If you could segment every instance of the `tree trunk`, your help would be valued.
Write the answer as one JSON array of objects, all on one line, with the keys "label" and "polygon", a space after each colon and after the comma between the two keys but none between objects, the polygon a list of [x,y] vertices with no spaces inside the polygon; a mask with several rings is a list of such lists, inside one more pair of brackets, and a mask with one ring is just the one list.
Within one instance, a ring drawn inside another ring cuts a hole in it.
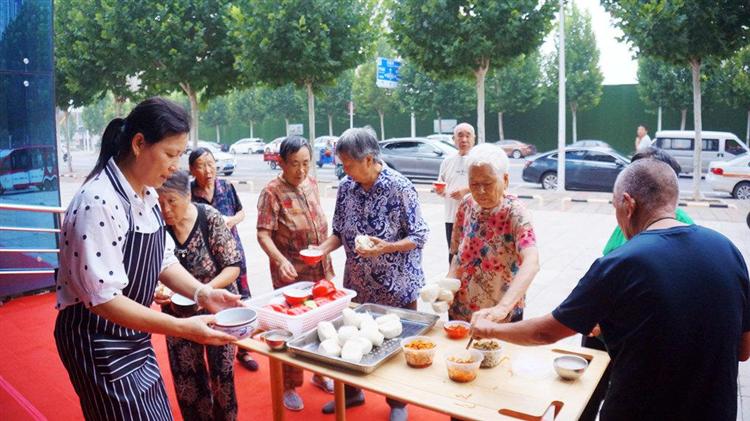
[{"label": "tree trunk", "polygon": [[576,142],[577,140],[577,103],[574,102],[570,104],[570,105],[572,117],[572,142]]},{"label": "tree trunk", "polygon": [[443,132],[442,129],[442,118],[440,114],[437,115],[438,124],[438,128],[437,133],[441,134]]},{"label": "tree trunk", "polygon": [[413,111],[410,113],[411,137],[416,137],[416,125],[415,114]]},{"label": "tree trunk", "polygon": [[332,114],[328,114],[328,120],[329,136],[333,136],[333,133]]},{"label": "tree trunk", "polygon": [[658,116],[657,127],[657,131],[661,131],[662,129],[662,106],[659,106],[658,109]]},{"label": "tree trunk", "polygon": [[220,126],[218,125],[215,126],[216,130],[216,142],[219,143],[220,143]]},{"label": "tree trunk", "polygon": [[64,112],[65,118],[65,134],[67,149],[67,166],[68,172],[72,174],[73,170],[72,163],[72,151],[70,141],[71,136],[70,133],[69,120],[70,114],[67,110]]},{"label": "tree trunk", "polygon": [[288,117],[285,117],[285,136],[289,137],[289,121]]},{"label": "tree trunk", "polygon": [[746,143],[750,143],[750,108],[747,113],[747,117],[746,136]]},{"label": "tree trunk", "polygon": [[686,122],[686,117],[687,109],[682,109],[681,112],[681,121],[680,130],[685,130]]},{"label": "tree trunk", "polygon": [[252,120],[250,120],[250,137],[253,138],[254,138],[254,121]]},{"label": "tree trunk", "polygon": [[381,140],[385,140],[384,125],[384,111],[380,110],[378,112],[380,120]]},{"label": "tree trunk", "polygon": [[701,64],[701,59],[692,59],[690,63],[692,71],[693,91],[693,98],[695,141],[694,148],[693,171],[693,200],[699,200],[703,198],[700,191],[701,175],[701,165],[702,135],[701,136],[702,125],[701,102],[701,84],[700,80]]},{"label": "tree trunk", "polygon": [[499,140],[501,141],[505,141],[504,136],[503,117],[503,112],[498,112],[498,120]]},{"label": "tree trunk", "polygon": [[193,146],[193,149],[197,149],[199,125],[198,94],[191,87],[188,83],[181,82],[180,86],[188,97],[190,102],[191,125],[190,138],[190,142]]},{"label": "tree trunk", "polygon": [[474,71],[476,79],[477,107],[477,143],[485,143],[485,114],[484,116],[485,108],[485,78],[490,64],[489,59],[483,59],[479,67]]},{"label": "tree trunk", "polygon": [[120,97],[115,97],[114,103],[115,105],[115,116],[118,117],[122,117],[122,107],[125,101],[124,98]]},{"label": "tree trunk", "polygon": [[[320,150],[318,150],[314,147],[315,135],[315,117],[314,94],[312,84],[312,82],[306,82],[307,97],[308,103],[308,109],[309,141],[313,148],[313,156],[311,157],[313,162],[314,163],[319,161],[319,156]],[[317,168],[314,164],[310,166],[313,177],[316,178]]]}]

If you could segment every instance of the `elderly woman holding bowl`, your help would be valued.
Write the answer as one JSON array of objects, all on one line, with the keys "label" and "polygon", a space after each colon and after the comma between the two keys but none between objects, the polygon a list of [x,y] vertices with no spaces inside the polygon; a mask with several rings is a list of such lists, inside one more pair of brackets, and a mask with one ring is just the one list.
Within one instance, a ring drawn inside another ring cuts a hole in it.
[{"label": "elderly woman holding bowl", "polygon": [[[189,174],[181,169],[175,173],[157,189],[159,201],[167,231],[175,243],[175,254],[181,265],[198,280],[214,288],[223,288],[233,293],[237,292],[235,282],[240,272],[241,256],[237,245],[221,214],[209,205],[191,203]],[[239,413],[235,391],[233,362],[236,346],[232,344],[218,346],[204,345],[182,338],[167,336],[167,347],[170,366],[179,407],[184,419],[236,420]],[[207,314],[205,310],[196,310],[196,306],[189,307],[187,302],[172,306],[170,297],[157,290],[155,301],[162,305],[162,311],[176,317],[187,317],[199,314]]]},{"label": "elderly woman holding bowl", "polygon": [[[422,249],[427,239],[429,229],[422,216],[417,193],[411,182],[399,173],[384,166],[380,158],[380,148],[374,133],[370,129],[354,128],[343,132],[337,144],[337,154],[347,176],[340,181],[333,220],[333,234],[319,247],[326,255],[343,245],[346,253],[344,286],[357,291],[356,301],[363,303],[374,303],[416,310],[416,302],[420,289],[424,284],[424,275],[422,267]],[[405,404],[391,399],[386,399],[391,407],[391,420],[404,420],[408,417]],[[364,404],[364,396],[359,389],[346,386],[346,407]],[[335,409],[333,401],[323,407],[323,413],[333,413]],[[357,236],[366,236],[365,241],[357,241]]]},{"label": "elderly woman holding bowl", "polygon": [[[257,237],[259,244],[270,260],[270,270],[273,288],[280,288],[298,281],[317,281],[321,279],[331,280],[334,274],[329,256],[325,256],[316,264],[308,264],[303,261],[300,252],[325,240],[328,235],[328,226],[327,219],[320,203],[317,182],[309,176],[312,154],[312,148],[307,140],[298,136],[291,136],[283,140],[279,149],[281,173],[264,187],[258,200]],[[284,388],[283,403],[287,409],[298,411],[303,409],[303,401],[294,389],[303,384],[303,369],[292,366],[284,365]],[[333,392],[333,381],[315,374],[312,379],[313,384],[329,393]]]},{"label": "elderly woman holding bowl", "polygon": [[475,147],[469,154],[468,172],[470,195],[465,196],[459,206],[456,216],[450,249],[454,256],[447,276],[460,279],[461,285],[449,309],[449,319],[469,321],[478,317],[487,317],[496,321],[517,321],[522,319],[526,291],[539,269],[539,262],[535,236],[529,213],[517,198],[506,193],[509,181],[507,157],[502,150],[493,145],[484,144]]}]

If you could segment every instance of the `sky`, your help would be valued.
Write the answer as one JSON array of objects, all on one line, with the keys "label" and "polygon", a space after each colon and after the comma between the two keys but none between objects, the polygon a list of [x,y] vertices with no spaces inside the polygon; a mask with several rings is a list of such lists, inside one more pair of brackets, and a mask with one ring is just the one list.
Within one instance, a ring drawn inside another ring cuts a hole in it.
[{"label": "sky", "polygon": [[[637,83],[637,61],[632,58],[633,54],[626,43],[617,41],[617,37],[622,36],[622,31],[616,28],[609,15],[600,4],[599,0],[575,0],[575,4],[581,9],[588,11],[592,18],[592,27],[594,31],[600,53],[600,60],[599,67],[604,76],[604,85],[629,84]],[[556,29],[548,37],[542,47],[542,52],[546,54],[554,51],[554,38],[558,36]]]}]

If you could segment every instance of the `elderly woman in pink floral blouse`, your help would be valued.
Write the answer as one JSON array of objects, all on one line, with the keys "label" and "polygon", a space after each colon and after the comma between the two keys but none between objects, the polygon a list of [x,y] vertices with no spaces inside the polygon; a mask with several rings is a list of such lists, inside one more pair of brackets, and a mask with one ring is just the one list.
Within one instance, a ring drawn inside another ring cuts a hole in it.
[{"label": "elderly woman in pink floral blouse", "polygon": [[494,145],[483,144],[473,148],[469,155],[468,172],[470,195],[466,195],[459,205],[453,229],[450,251],[454,256],[447,276],[461,279],[461,285],[449,310],[449,319],[470,321],[474,317],[487,317],[496,321],[517,321],[522,319],[526,291],[539,269],[536,241],[529,213],[521,202],[514,196],[506,194],[509,180],[507,155]]}]

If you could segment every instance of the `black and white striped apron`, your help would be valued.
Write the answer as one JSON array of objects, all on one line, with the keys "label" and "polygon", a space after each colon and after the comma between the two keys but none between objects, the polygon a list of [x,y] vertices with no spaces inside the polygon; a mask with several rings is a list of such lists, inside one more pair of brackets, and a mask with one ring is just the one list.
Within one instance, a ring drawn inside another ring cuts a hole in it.
[{"label": "black and white striped apron", "polygon": [[[62,309],[57,317],[54,334],[59,354],[81,403],[83,414],[87,420],[173,420],[164,384],[151,342],[151,335],[119,325],[97,315],[85,307],[82,302]],[[123,263],[130,281],[121,293],[140,304],[150,308],[161,267],[165,245],[165,234],[164,223],[158,207],[154,206],[153,211],[160,223],[160,229],[150,234],[136,232],[128,205],[129,227],[124,247]],[[116,191],[123,199],[124,204],[129,205],[129,200],[114,176],[105,170]]]}]

